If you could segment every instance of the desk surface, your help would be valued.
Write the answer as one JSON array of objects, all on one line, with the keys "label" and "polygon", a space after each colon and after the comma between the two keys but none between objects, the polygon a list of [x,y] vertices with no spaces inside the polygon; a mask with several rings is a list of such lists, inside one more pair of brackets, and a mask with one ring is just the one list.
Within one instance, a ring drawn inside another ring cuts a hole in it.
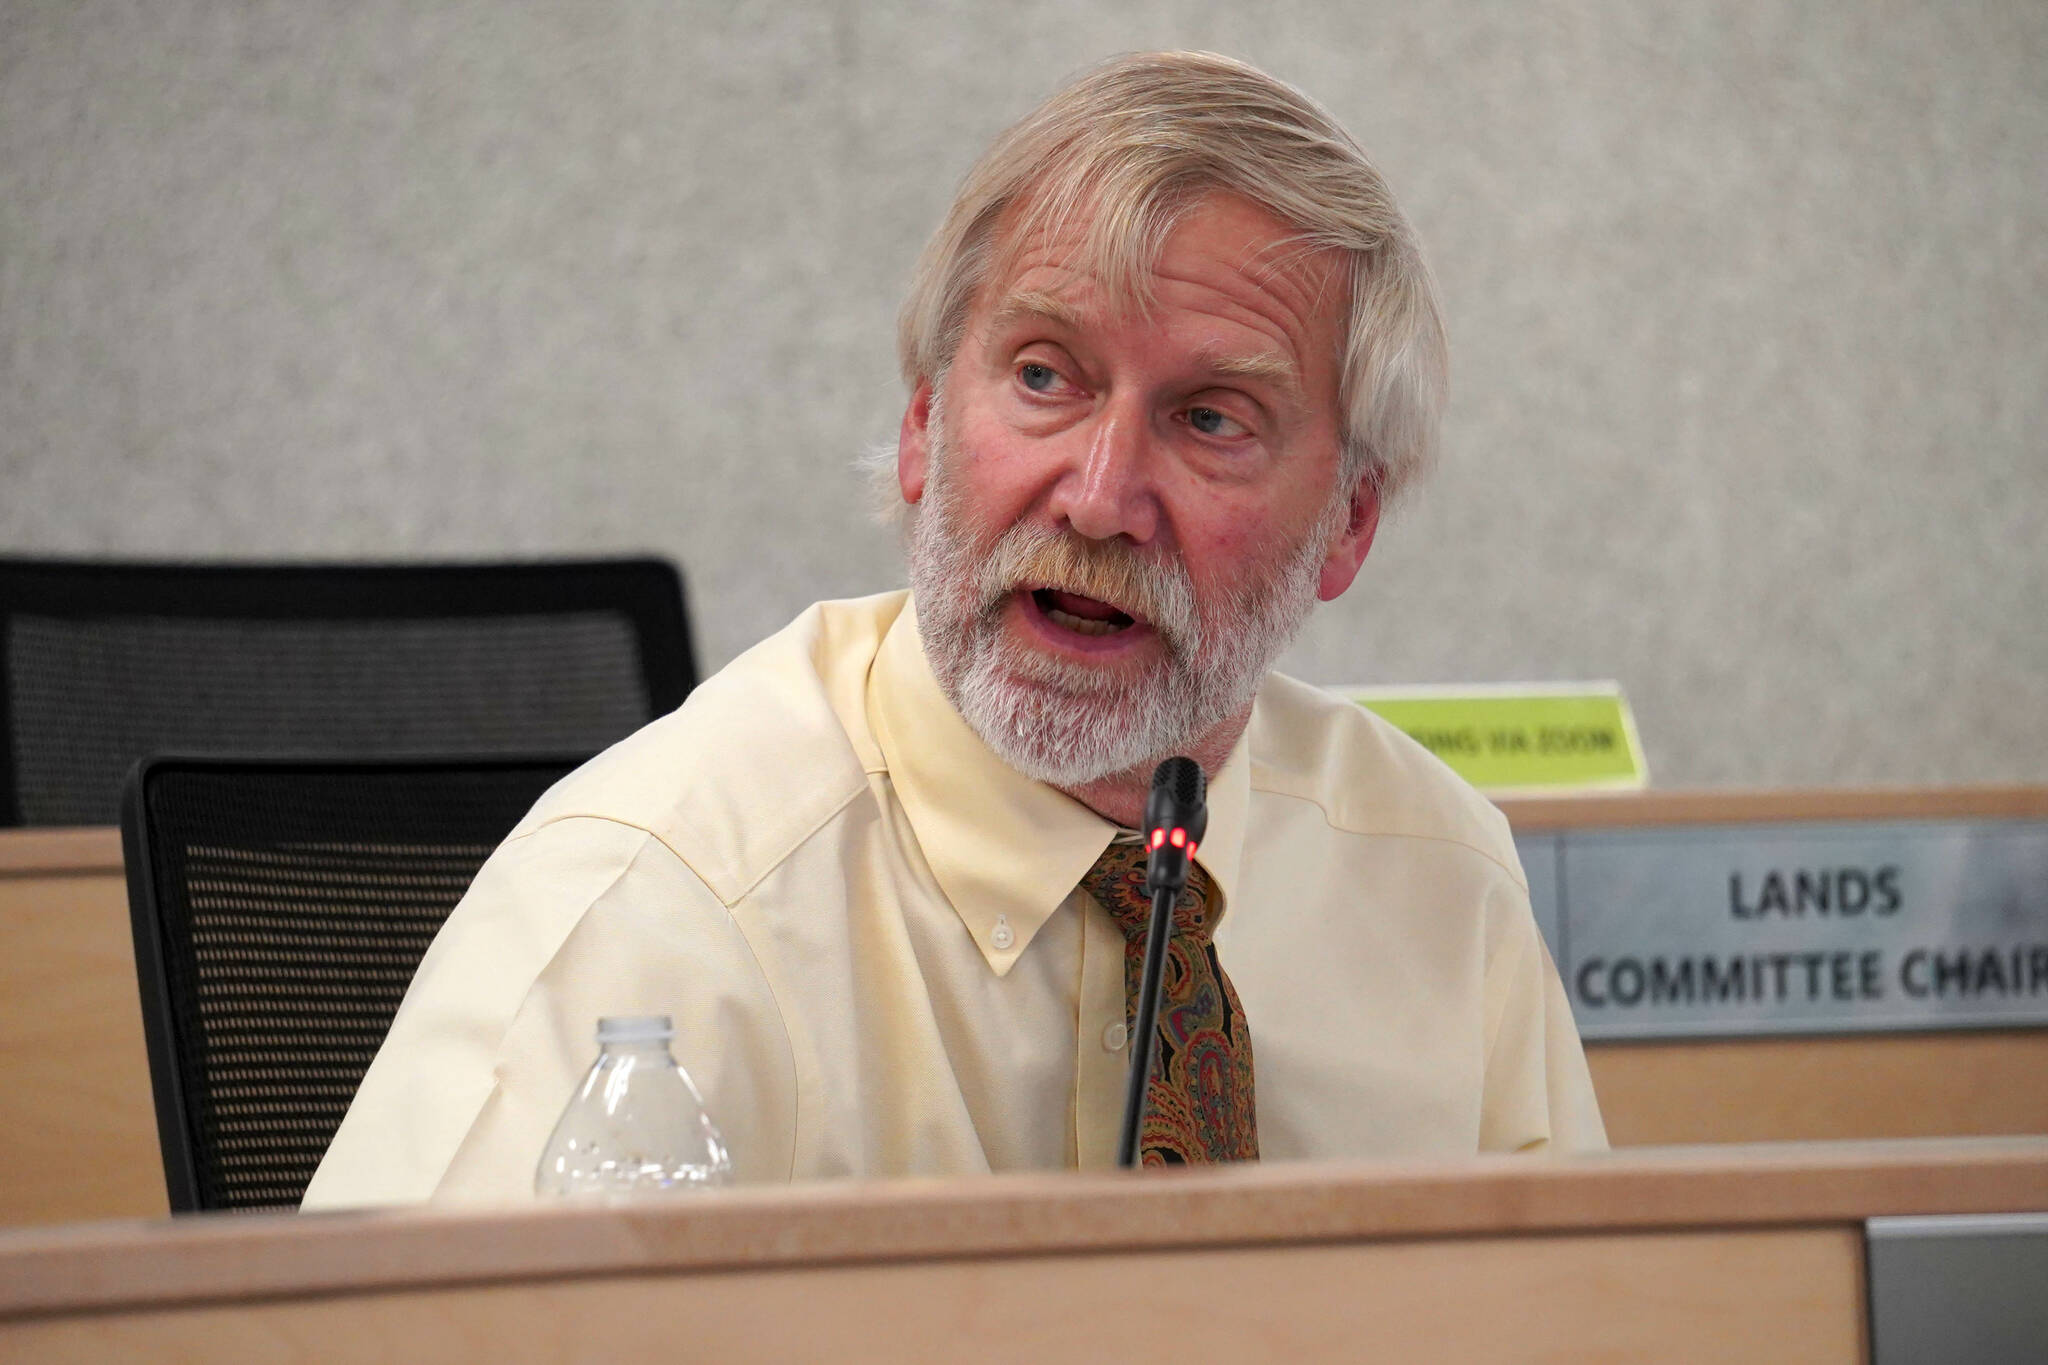
[{"label": "desk surface", "polygon": [[1624,792],[1503,799],[1496,803],[1518,832],[1656,825],[1924,819],[2048,819],[2048,786],[1979,786],[1930,788],[1878,787],[1844,789],[1715,789]]},{"label": "desk surface", "polygon": [[118,878],[123,875],[123,857],[120,833],[117,828],[86,827],[78,828],[21,828],[0,830],[0,875],[21,876],[32,874],[107,874]]},{"label": "desk surface", "polygon": [[841,1182],[724,1191],[649,1205],[206,1216],[0,1232],[0,1316],[171,1305],[583,1276],[851,1265],[921,1259],[1509,1235],[1787,1229],[1888,1215],[2048,1211],[2048,1138],[1643,1149],[1564,1161],[1498,1156],[1454,1164],[1275,1164],[1169,1173],[1035,1174],[956,1180]]}]

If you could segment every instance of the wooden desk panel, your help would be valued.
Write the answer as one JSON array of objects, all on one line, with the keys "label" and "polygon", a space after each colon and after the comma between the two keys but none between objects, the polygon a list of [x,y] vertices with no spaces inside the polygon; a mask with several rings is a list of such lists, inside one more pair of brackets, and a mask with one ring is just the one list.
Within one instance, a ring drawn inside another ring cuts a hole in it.
[{"label": "wooden desk panel", "polygon": [[168,1211],[143,1035],[118,831],[94,830],[0,830],[0,1225],[160,1215]]},{"label": "wooden desk panel", "polygon": [[1588,1060],[1610,1139],[1615,1146],[1665,1143],[1752,1142],[2048,1134],[2048,1029],[2011,1031],[1587,1044]]},{"label": "wooden desk panel", "polygon": [[1866,1359],[1860,1237],[1847,1227],[1768,1232],[1472,1239],[1053,1257],[986,1258],[692,1275],[638,1275],[76,1316],[0,1326],[0,1358],[90,1364],[116,1359],[325,1362],[692,1359],[828,1361],[859,1365],[941,1360],[1179,1362],[1191,1358],[1290,1361],[1636,1360],[1851,1365]]},{"label": "wooden desk panel", "polygon": [[1594,1359],[1859,1361],[1867,1354],[1860,1221],[1879,1214],[2048,1210],[2048,1140],[1651,1150],[1561,1163],[1513,1157],[1421,1166],[1326,1165],[831,1184],[731,1191],[635,1207],[233,1216],[0,1234],[0,1358],[482,1359],[729,1352],[738,1359],[1183,1359],[1196,1332],[1203,1349],[1262,1359]]}]

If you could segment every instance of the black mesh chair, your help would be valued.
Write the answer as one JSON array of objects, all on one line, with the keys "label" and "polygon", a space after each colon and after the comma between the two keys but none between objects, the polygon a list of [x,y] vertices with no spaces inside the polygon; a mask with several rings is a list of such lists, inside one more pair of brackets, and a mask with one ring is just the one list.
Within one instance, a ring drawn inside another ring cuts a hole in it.
[{"label": "black mesh chair", "polygon": [[117,818],[122,779],[134,762],[153,753],[509,755],[596,751],[679,705],[696,680],[682,587],[676,568],[659,560],[412,566],[317,566],[113,564],[0,558],[0,825],[111,825]]},{"label": "black mesh chair", "polygon": [[124,788],[121,822],[145,1033],[170,1203],[173,1212],[296,1206],[388,1029],[421,956],[491,850],[575,759],[432,762],[321,762],[157,758],[137,765]]}]

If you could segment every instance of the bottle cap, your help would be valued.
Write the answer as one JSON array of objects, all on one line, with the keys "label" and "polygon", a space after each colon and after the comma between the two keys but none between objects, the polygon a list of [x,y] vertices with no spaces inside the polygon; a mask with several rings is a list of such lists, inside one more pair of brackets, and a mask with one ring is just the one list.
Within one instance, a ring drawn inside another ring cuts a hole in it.
[{"label": "bottle cap", "polygon": [[669,1015],[650,1016],[617,1016],[600,1018],[597,1027],[597,1040],[600,1045],[611,1043],[666,1042],[674,1037],[674,1029]]}]

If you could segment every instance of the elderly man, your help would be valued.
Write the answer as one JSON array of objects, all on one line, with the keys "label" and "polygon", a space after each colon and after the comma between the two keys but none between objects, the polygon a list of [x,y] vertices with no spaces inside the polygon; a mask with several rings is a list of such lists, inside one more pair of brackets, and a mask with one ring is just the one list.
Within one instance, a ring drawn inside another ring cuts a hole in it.
[{"label": "elderly man", "polygon": [[1166,1036],[1143,1141],[1148,1163],[1591,1148],[1604,1141],[1580,1046],[1501,816],[1419,748],[1360,709],[1266,670],[1316,601],[1344,593],[1369,551],[1383,505],[1422,469],[1434,444],[1445,365],[1439,309],[1412,234],[1380,177],[1332,119],[1298,92],[1226,58],[1167,53],[1116,60],[1086,74],[1003,135],[972,171],[921,262],[900,326],[907,404],[892,472],[907,513],[911,593],[818,605],[708,681],[685,704],[560,783],[496,852],[435,942],[307,1196],[307,1206],[528,1196],[539,1152],[589,1056],[598,1015],[664,1013],[746,1180],[1110,1165],[1116,1146],[1144,921],[1137,825],[1153,764],[1189,755],[1211,776],[1209,829],[1177,912]]}]

